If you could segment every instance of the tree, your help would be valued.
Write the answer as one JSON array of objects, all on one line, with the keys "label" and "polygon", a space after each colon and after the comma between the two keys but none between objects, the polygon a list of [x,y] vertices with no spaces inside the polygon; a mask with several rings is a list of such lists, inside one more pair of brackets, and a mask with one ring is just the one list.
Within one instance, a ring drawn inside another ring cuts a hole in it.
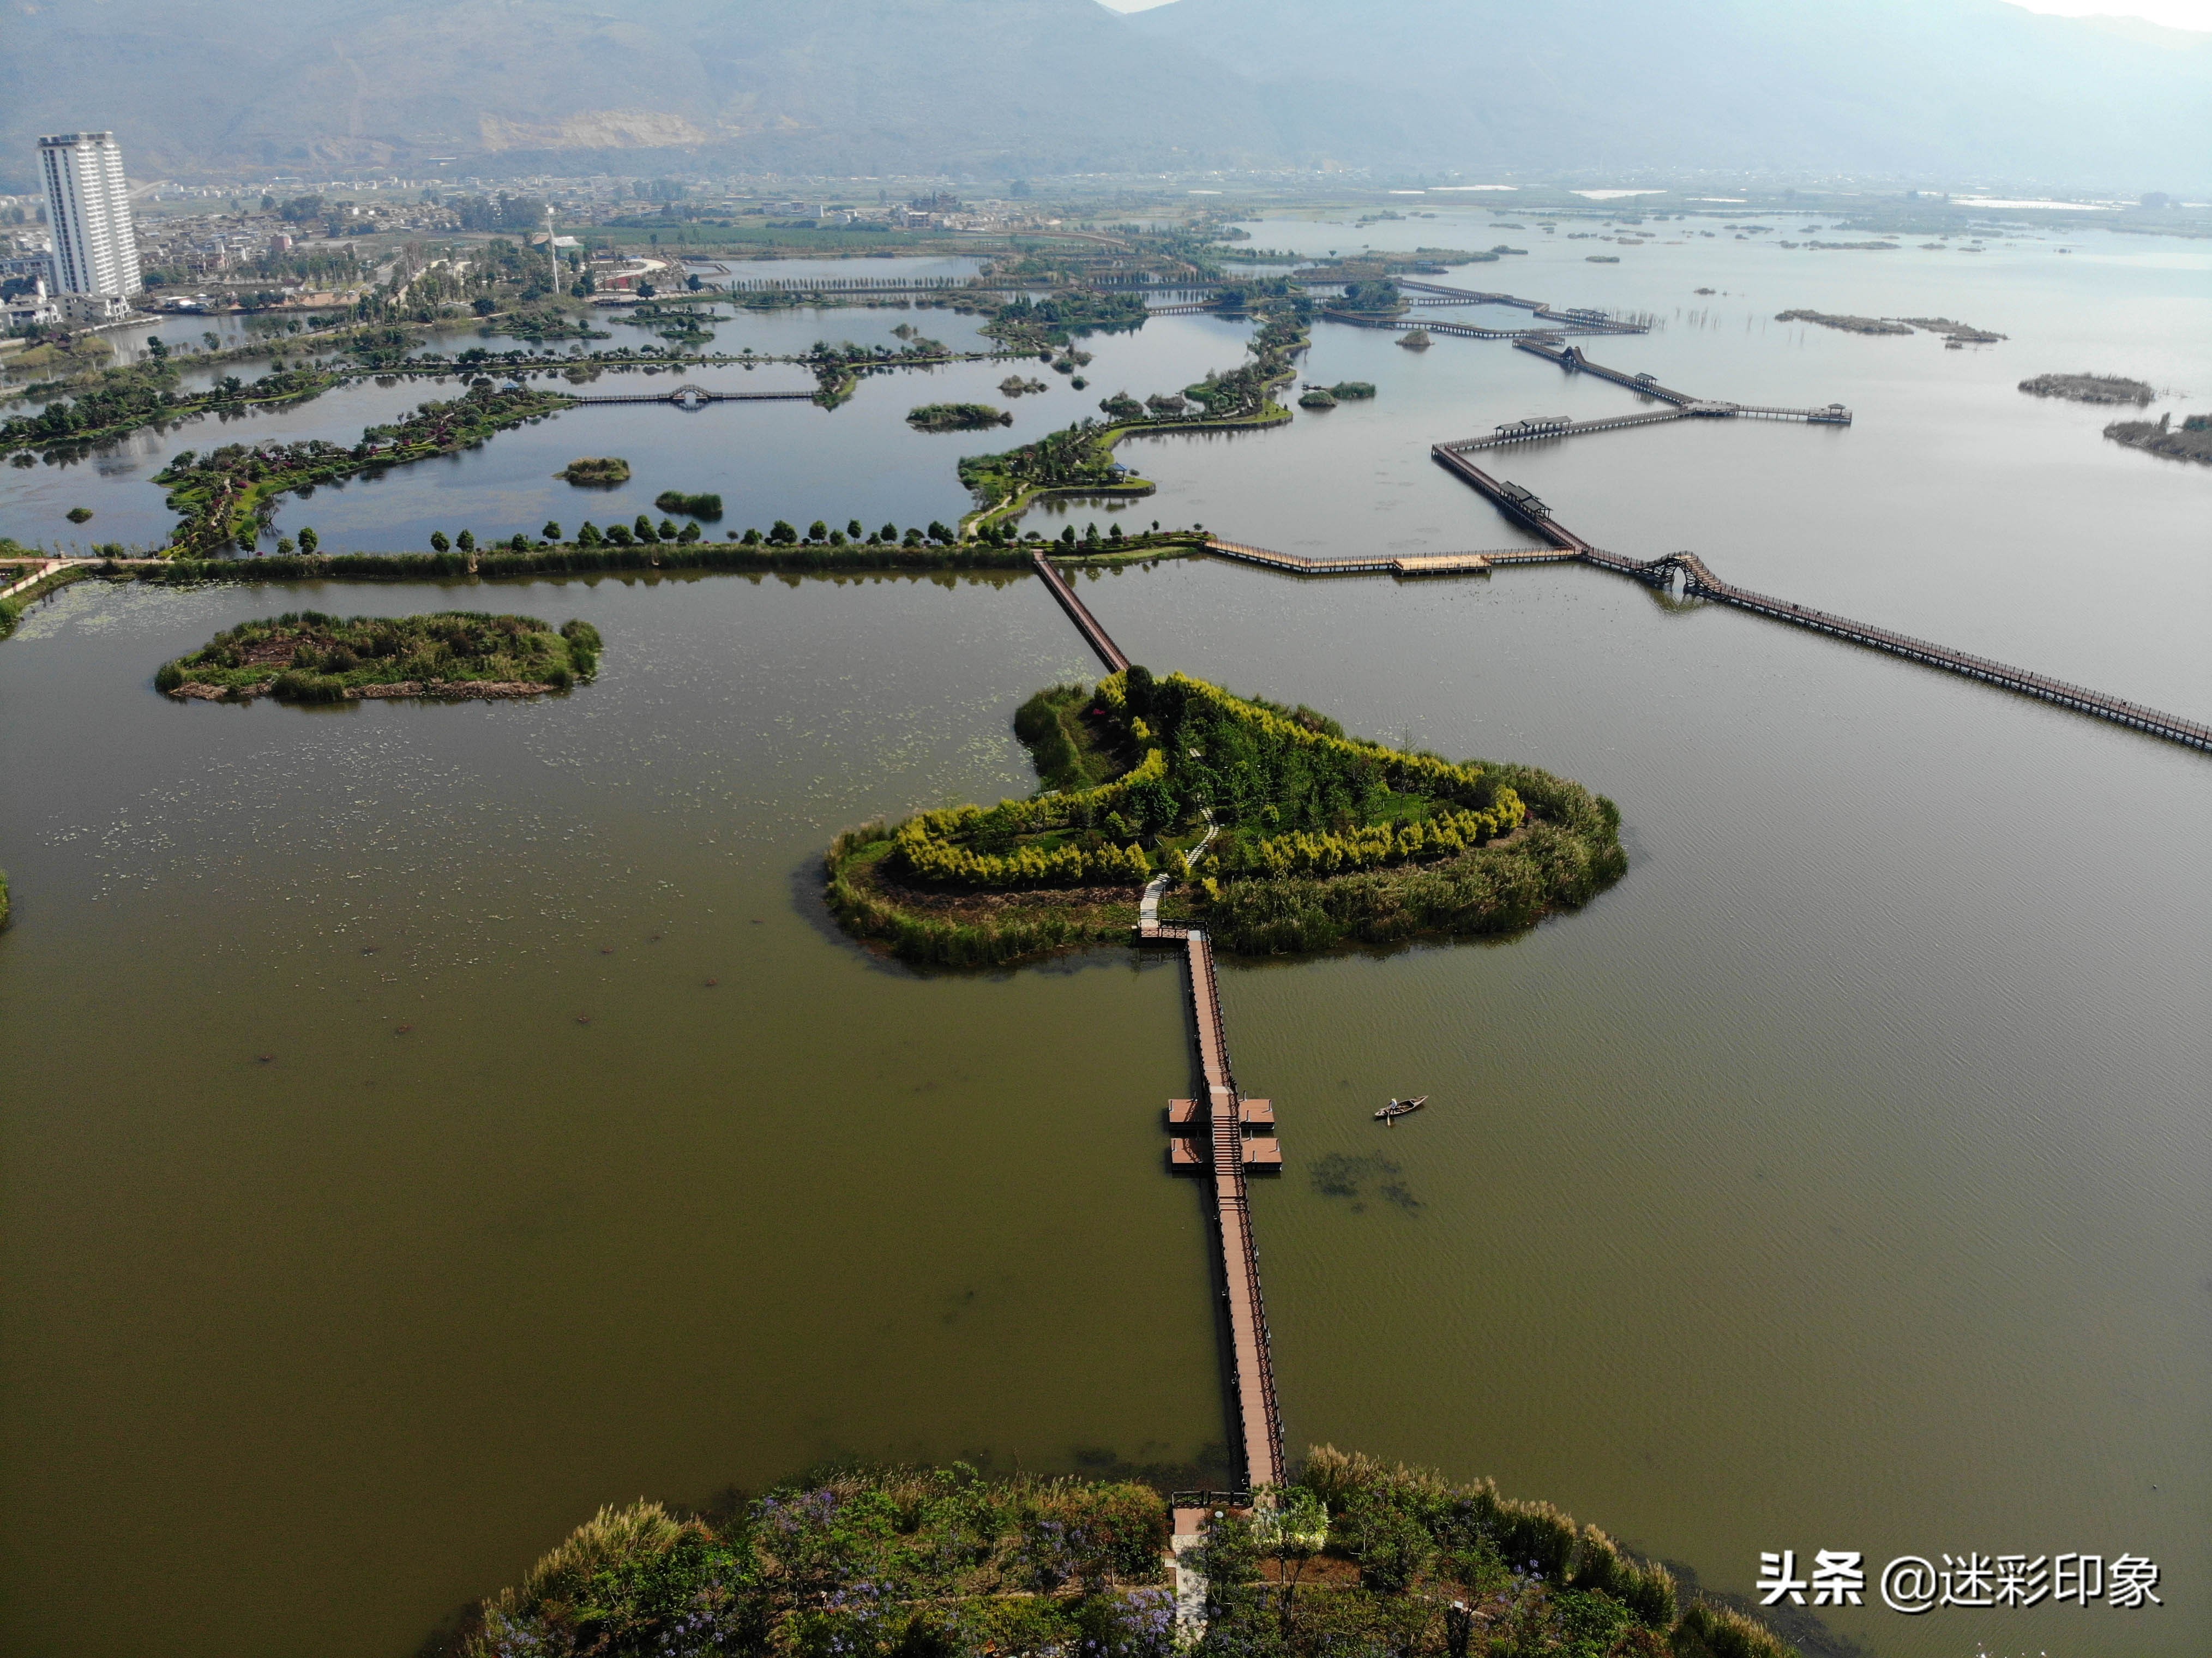
[{"label": "tree", "polygon": [[311,527],[302,527],[299,533],[299,545],[302,554],[312,555],[317,551],[319,545],[319,537],[316,531]]},{"label": "tree", "polygon": [[648,516],[641,512],[636,516],[632,528],[635,534],[641,542],[649,544],[656,542],[659,537]]},{"label": "tree", "polygon": [[854,519],[850,520],[846,527],[846,533],[848,538],[854,541],[859,541],[865,536],[866,532],[860,520]]},{"label": "tree", "polygon": [[899,537],[899,530],[896,524],[887,522],[878,533],[882,541],[886,544],[896,542]]},{"label": "tree", "polygon": [[816,519],[809,527],[806,538],[811,542],[823,541],[827,538],[828,527],[824,520]]},{"label": "tree", "polygon": [[434,551],[442,554],[451,550],[452,543],[442,531],[434,531],[429,537],[429,544]]},{"label": "tree", "polygon": [[562,539],[562,531],[561,525],[556,521],[548,520],[541,529],[541,537],[547,540],[557,543]]},{"label": "tree", "polygon": [[473,552],[476,548],[476,542],[471,531],[464,528],[456,539],[456,545],[462,552]]}]

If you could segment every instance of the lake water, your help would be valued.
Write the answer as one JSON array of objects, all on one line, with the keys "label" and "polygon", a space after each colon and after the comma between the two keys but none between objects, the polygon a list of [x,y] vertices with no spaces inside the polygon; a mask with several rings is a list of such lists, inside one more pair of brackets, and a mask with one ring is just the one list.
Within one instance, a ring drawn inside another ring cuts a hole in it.
[{"label": "lake water", "polygon": [[[1158,1108],[1191,1078],[1178,972],[1118,949],[998,976],[918,976],[876,963],[829,928],[812,896],[823,841],[866,816],[1026,787],[1007,720],[1030,689],[1097,671],[1036,582],[721,580],[62,592],[0,651],[0,836],[19,919],[0,942],[0,1017],[20,1035],[0,1139],[6,1644],[21,1651],[397,1655],[608,1500],[704,1498],[836,1455],[972,1458],[998,1467],[1213,1467],[1225,1437],[1200,1203],[1161,1169]],[[1279,1103],[1290,1168],[1255,1196],[1288,1433],[1497,1479],[1745,1592],[1762,1550],[2147,1554],[2164,1567],[2162,1610],[1838,1613],[1831,1627],[1878,1654],[2196,1655],[2212,1643],[2212,880],[2199,851],[2212,786],[2204,756],[1718,609],[1680,608],[1597,571],[1553,566],[1467,580],[1301,582],[1208,562],[1092,577],[1085,595],[1133,656],[1332,711],[1364,734],[1551,766],[1619,800],[1632,867],[1618,889],[1521,940],[1226,968],[1222,993],[1241,1079]],[[1850,430],[1723,422],[1600,434],[1498,459],[1571,526],[1625,553],[1692,546],[1728,578],[2203,716],[2212,706],[2212,477],[2102,441],[2107,412],[2023,398],[2013,382],[2053,368],[2136,374],[2212,404],[2212,258],[2127,238],[1960,253],[1792,253],[1747,242],[1625,251],[1616,268],[1528,234],[1529,258],[1462,272],[1474,285],[1658,313],[1664,328],[1589,353],[1716,398],[1852,405]],[[1426,449],[1527,413],[1612,413],[1634,399],[1504,345],[1322,327],[1304,377],[1376,380],[1381,394],[1256,437],[1150,440],[1124,455],[1163,486],[1153,515],[1292,550],[1503,546],[1516,539]],[[532,480],[575,452],[648,460],[633,489],[723,487],[744,521],[949,517],[961,440],[919,438],[898,417],[963,371],[868,382],[847,410],[578,410],[459,459],[288,507],[374,546],[578,509]],[[392,614],[453,604],[592,618],[609,641],[601,683],[534,707],[179,708],[150,692],[152,667],[236,620],[296,605]],[[1093,343],[1092,392],[1158,390],[1236,360],[1243,331],[1199,317]],[[1960,317],[2013,337],[1964,353],[1762,321],[1792,307]],[[1014,436],[1070,419],[1079,401],[1042,366]],[[268,418],[359,429],[374,386]],[[950,313],[837,312],[819,333],[908,318],[951,343]],[[1406,1091],[1433,1104],[1387,1133],[1367,1114]],[[9,513],[60,468],[0,473]],[[1252,224],[1273,248],[1336,226]]]}]

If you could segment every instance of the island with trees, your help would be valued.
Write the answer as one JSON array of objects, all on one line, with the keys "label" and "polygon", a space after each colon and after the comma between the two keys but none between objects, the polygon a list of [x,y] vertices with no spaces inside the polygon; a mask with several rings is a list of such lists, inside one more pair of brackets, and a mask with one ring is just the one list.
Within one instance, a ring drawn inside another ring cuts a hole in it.
[{"label": "island with trees", "polygon": [[1911,326],[1893,319],[1826,313],[1810,309],[1793,309],[1777,313],[1775,321],[1802,321],[1832,330],[1870,336],[1911,336],[1915,331]]},{"label": "island with trees", "polygon": [[2125,377],[2083,374],[2046,374],[2020,381],[2019,391],[2040,398],[2053,398],[2093,404],[2148,404],[2157,393],[2149,383]]},{"label": "island with trees", "polygon": [[1159,679],[1137,665],[1098,683],[1042,690],[1020,708],[1014,724],[1048,791],[1030,799],[926,811],[897,823],[878,823],[840,835],[826,856],[827,903],[848,930],[909,961],[981,966],[1128,936],[1144,885],[1158,874],[1172,880],[1160,914],[1203,926],[1221,949],[1248,954],[1301,954],[1351,943],[1382,944],[1420,935],[1510,933],[1589,901],[1626,870],[1616,807],[1577,784],[1523,765],[1462,762],[1351,738],[1322,714],[1238,695],[1178,672]]},{"label": "island with trees", "polygon": [[556,476],[578,487],[611,489],[629,482],[632,476],[632,467],[627,459],[617,457],[580,457],[574,459]]},{"label": "island with trees", "polygon": [[[1172,1511],[1161,1487],[1132,1479],[986,1476],[973,1467],[846,1467],[690,1514],[647,1501],[604,1509],[539,1559],[518,1584],[477,1603],[428,1652],[459,1658],[540,1658],[589,1654],[694,1658],[740,1652],[859,1658],[966,1658],[967,1655],[1066,1654],[1103,1658],[1450,1654],[1458,1658],[1793,1658],[1792,1648],[1730,1599],[1698,1592],[1693,1576],[1637,1555],[1548,1503],[1502,1497],[1491,1480],[1456,1485],[1437,1474],[1322,1446],[1310,1450],[1295,1480],[1239,1503],[1207,1492],[1195,1539],[1172,1554]],[[1179,1609],[1175,1567],[1194,1577]]]},{"label": "island with trees", "polygon": [[533,616],[453,611],[396,617],[340,617],[306,610],[243,623],[218,634],[204,647],[162,665],[154,678],[156,689],[180,700],[244,701],[264,695],[310,704],[406,696],[454,700],[530,696],[565,690],[595,676],[602,642],[591,623],[572,619],[557,630]]},{"label": "island with trees", "polygon": [[1013,415],[987,404],[968,402],[928,404],[914,408],[905,418],[908,425],[918,431],[943,432],[969,430],[1012,424]]}]

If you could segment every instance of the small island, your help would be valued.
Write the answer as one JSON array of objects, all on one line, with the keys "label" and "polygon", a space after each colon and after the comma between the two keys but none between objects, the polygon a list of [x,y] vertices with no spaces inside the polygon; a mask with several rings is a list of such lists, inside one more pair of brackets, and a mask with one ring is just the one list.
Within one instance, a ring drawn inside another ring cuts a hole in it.
[{"label": "small island", "polygon": [[1405,349],[1419,351],[1427,350],[1432,343],[1432,337],[1425,328],[1416,328],[1410,331],[1397,340],[1396,343]]},{"label": "small island", "polygon": [[629,464],[625,459],[611,457],[574,459],[566,468],[555,475],[576,486],[588,488],[612,488],[629,481],[632,475]]},{"label": "small island", "polygon": [[906,418],[908,425],[921,432],[946,432],[969,430],[1012,424],[1013,415],[987,404],[963,402],[921,405],[911,410]]},{"label": "small island", "polygon": [[1827,313],[1808,309],[1794,309],[1777,313],[1775,319],[1780,321],[1802,321],[1833,330],[1871,336],[1910,336],[1916,331],[1901,321],[1837,313]]},{"label": "small island", "polygon": [[2212,414],[2186,416],[2179,428],[2172,427],[2171,414],[2162,415],[2157,422],[2138,421],[2118,422],[2107,425],[2102,432],[2105,437],[2126,446],[2166,458],[2212,465]]},{"label": "small island", "polygon": [[2148,404],[2156,394],[2154,387],[2148,383],[2128,378],[2111,375],[2046,374],[2020,381],[2019,391],[2041,398],[2056,398],[2092,404]]},{"label": "small island", "polygon": [[878,823],[841,835],[826,855],[828,905],[848,930],[912,961],[974,967],[1129,936],[1143,886],[1157,874],[1170,878],[1160,915],[1203,925],[1218,948],[1245,954],[1303,954],[1349,943],[1386,944],[1420,935],[1510,933],[1589,901],[1625,871],[1617,808],[1575,783],[1525,766],[1454,762],[1350,738],[1323,714],[1233,694],[1179,672],[1158,680],[1137,665],[1098,683],[1041,690],[1019,709],[1013,726],[1049,793],[1028,799],[925,811],[896,824]]},{"label": "small island", "polygon": [[672,489],[664,491],[655,498],[655,507],[665,513],[679,513],[709,521],[719,520],[723,513],[723,498],[717,493],[687,494]]},{"label": "small island", "polygon": [[531,696],[564,690],[594,676],[602,644],[594,627],[574,619],[556,631],[536,617],[456,611],[397,617],[337,617],[307,610],[240,624],[218,634],[202,649],[162,665],[155,676],[155,689],[179,700],[244,701],[265,695],[287,702],[320,703],[399,697],[454,700]]}]

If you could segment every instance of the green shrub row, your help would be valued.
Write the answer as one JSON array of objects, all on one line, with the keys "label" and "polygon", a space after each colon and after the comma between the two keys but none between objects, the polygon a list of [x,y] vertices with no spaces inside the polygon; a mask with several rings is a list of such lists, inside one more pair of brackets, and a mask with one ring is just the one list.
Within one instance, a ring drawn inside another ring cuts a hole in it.
[{"label": "green shrub row", "polygon": [[1357,828],[1340,833],[1303,831],[1260,841],[1250,848],[1250,865],[1270,877],[1292,874],[1327,876],[1431,858],[1455,856],[1518,828],[1526,817],[1526,807],[1511,790],[1501,788],[1490,809],[1449,811],[1429,820]]},{"label": "green shrub row", "polygon": [[1019,548],[968,545],[948,547],[777,545],[703,542],[687,546],[568,548],[481,553],[472,561],[464,553],[270,556],[253,559],[167,560],[157,566],[115,567],[115,572],[178,585],[213,580],[388,580],[512,579],[538,575],[636,571],[839,571],[1030,568],[1030,555]]}]

